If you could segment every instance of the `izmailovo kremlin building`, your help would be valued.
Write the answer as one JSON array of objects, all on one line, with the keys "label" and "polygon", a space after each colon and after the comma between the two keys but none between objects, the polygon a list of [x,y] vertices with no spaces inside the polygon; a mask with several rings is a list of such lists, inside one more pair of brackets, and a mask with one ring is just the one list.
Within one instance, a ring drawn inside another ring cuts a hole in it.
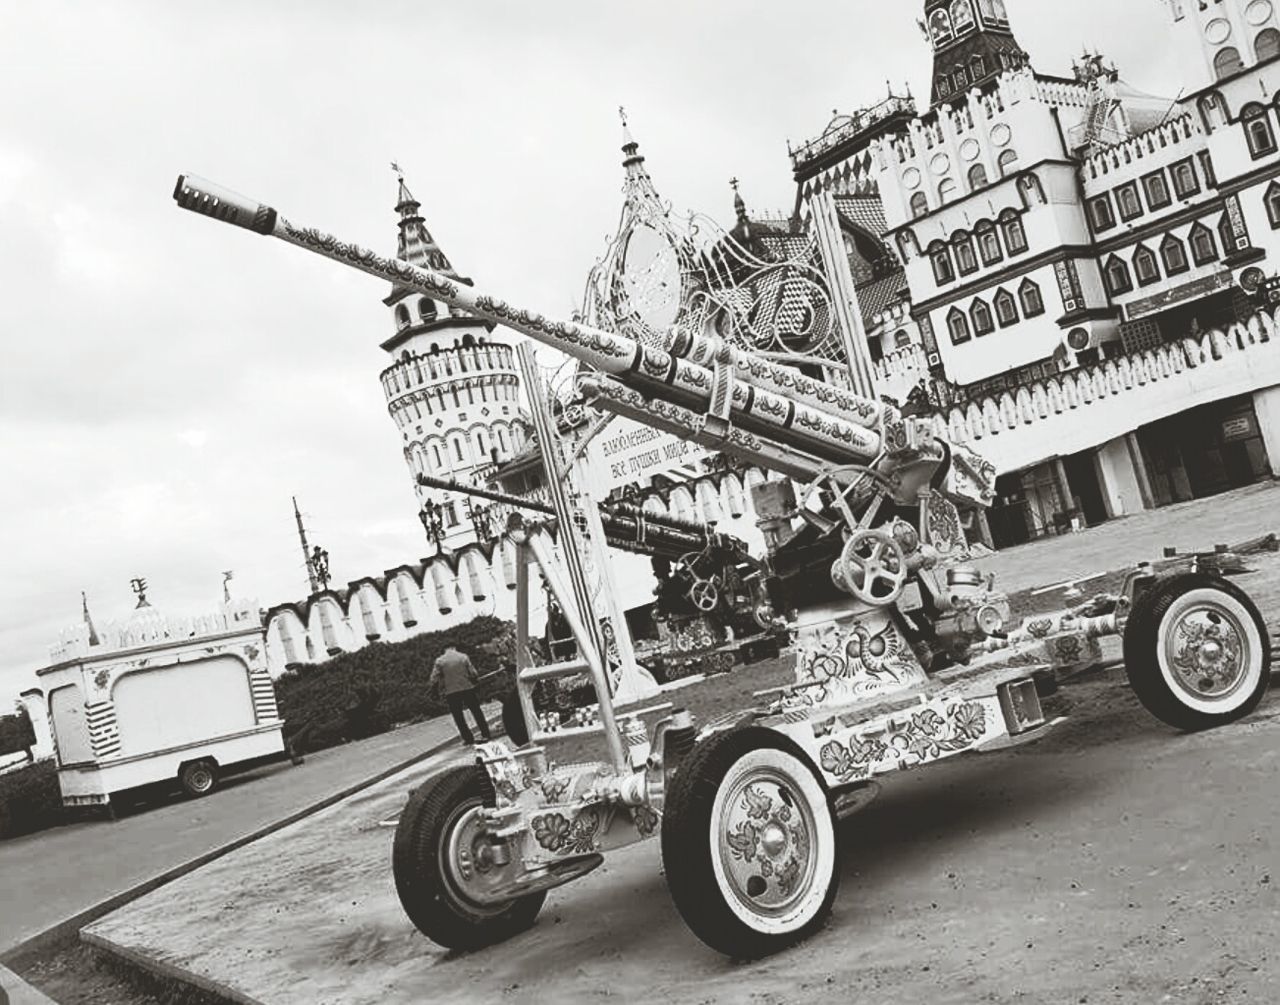
[{"label": "izmailovo kremlin building", "polygon": [[[1274,0],[1167,0],[1151,5],[1150,36],[1174,46],[1183,77],[1177,98],[1144,93],[1098,55],[1082,56],[1069,77],[1042,73],[1020,43],[1002,0],[925,0],[923,15],[934,61],[928,110],[899,96],[833,119],[821,136],[791,149],[798,210],[789,220],[752,219],[740,199],[734,235],[762,253],[813,227],[823,214],[841,230],[876,392],[943,417],[954,440],[972,442],[999,470],[996,503],[976,531],[996,548],[1280,476],[1280,331],[1272,313],[1280,295],[1280,13]],[[511,490],[536,490],[537,476],[509,341],[482,323],[394,289],[386,300],[396,331],[384,344],[394,361],[381,376],[411,471],[483,481]],[[440,497],[436,526],[446,537],[443,555],[270,611],[268,641],[276,666],[491,613],[511,617],[510,563],[501,548],[480,540],[459,499]],[[749,489],[761,472],[693,476],[686,470],[639,487],[648,506],[703,520],[759,544]],[[454,273],[402,183],[398,208],[399,255]],[[624,149],[631,192],[653,190],[631,137]],[[651,600],[652,581],[637,566],[636,585],[635,605]]]}]

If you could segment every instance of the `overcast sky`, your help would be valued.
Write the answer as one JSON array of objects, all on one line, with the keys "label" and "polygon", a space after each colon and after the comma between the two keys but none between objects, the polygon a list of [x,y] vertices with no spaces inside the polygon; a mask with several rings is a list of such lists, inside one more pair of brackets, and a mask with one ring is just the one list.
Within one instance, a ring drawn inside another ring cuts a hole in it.
[{"label": "overcast sky", "polygon": [[[915,24],[922,2],[847,0],[730,3],[726,0],[386,2],[69,2],[0,0],[0,704],[30,682],[60,628],[77,620],[82,588],[99,620],[128,616],[131,576],[147,576],[154,604],[173,613],[200,613],[220,600],[221,570],[234,569],[236,591],[270,606],[307,592],[289,501],[296,493],[340,583],[415,559],[429,551],[415,516],[414,494],[378,379],[391,322],[381,283],[275,242],[177,211],[170,198],[176,174],[189,170],[273,204],[296,222],[318,225],[387,252],[395,249],[393,158],[403,166],[434,235],[459,270],[519,303],[567,314],[619,214],[619,103],[624,105],[663,196],[731,223],[731,175],[754,211],[789,208],[795,198],[785,144],[819,134],[835,108],[845,111],[880,100],[887,78],[927,97],[930,56]],[[1131,83],[1159,93],[1177,93],[1177,68],[1168,65],[1162,0],[1007,0],[1014,27],[1040,70],[1063,73],[1084,44],[1111,54]]]}]

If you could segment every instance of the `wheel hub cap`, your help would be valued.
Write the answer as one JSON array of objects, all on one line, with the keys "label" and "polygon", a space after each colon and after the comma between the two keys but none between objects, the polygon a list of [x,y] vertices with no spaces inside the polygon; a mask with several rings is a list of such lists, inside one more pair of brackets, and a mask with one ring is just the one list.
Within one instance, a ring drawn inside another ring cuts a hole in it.
[{"label": "wheel hub cap", "polygon": [[1165,654],[1177,683],[1194,695],[1204,698],[1216,698],[1228,695],[1239,686],[1246,675],[1248,646],[1246,633],[1232,612],[1216,605],[1206,604],[1189,609],[1178,617],[1166,639]]},{"label": "wheel hub cap", "polygon": [[481,810],[478,804],[458,808],[445,830],[446,837],[439,847],[441,870],[454,897],[473,912],[479,909],[501,910],[505,905],[499,904],[494,908],[495,899],[509,880],[506,869],[497,864],[491,839],[481,826]]},{"label": "wheel hub cap", "polygon": [[816,822],[802,795],[784,775],[762,769],[740,779],[726,795],[719,836],[719,855],[732,895],[756,913],[783,914],[806,894],[811,884],[815,865],[812,844],[816,830]]}]

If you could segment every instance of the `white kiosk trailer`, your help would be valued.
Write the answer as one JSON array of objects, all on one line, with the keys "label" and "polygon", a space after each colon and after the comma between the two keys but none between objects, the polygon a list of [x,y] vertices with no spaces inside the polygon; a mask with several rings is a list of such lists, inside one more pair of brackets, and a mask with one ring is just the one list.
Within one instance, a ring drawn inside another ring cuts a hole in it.
[{"label": "white kiosk trailer", "polygon": [[172,782],[194,796],[210,793],[224,776],[288,758],[272,680],[268,675],[262,626],[254,604],[227,604],[215,613],[195,618],[167,618],[142,599],[128,622],[97,633],[89,623],[67,636],[51,650],[52,663],[36,672],[41,684],[39,702],[51,728],[64,807],[101,806],[112,812],[112,797],[129,790]]}]

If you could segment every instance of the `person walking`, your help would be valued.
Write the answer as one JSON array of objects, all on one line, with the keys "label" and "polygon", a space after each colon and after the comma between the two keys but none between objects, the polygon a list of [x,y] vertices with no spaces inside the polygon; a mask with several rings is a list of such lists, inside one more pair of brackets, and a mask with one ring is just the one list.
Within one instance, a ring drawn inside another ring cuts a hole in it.
[{"label": "person walking", "polygon": [[476,725],[485,741],[492,739],[489,728],[479,703],[476,687],[479,676],[469,657],[454,646],[449,646],[436,660],[428,684],[429,688],[440,685],[463,742],[468,745],[474,744],[475,740],[464,718],[464,709],[470,709]]}]

